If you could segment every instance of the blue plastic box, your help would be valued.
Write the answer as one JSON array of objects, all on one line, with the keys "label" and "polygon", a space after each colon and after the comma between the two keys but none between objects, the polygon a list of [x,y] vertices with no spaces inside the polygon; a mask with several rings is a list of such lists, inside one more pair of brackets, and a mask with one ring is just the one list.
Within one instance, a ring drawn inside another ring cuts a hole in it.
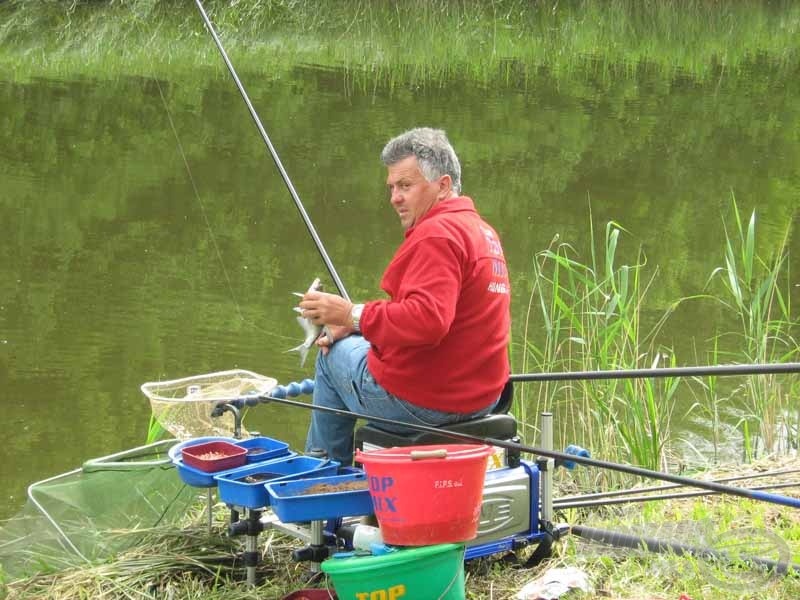
[{"label": "blue plastic box", "polygon": [[290,454],[288,443],[262,436],[258,436],[245,440],[237,440],[235,444],[248,450],[246,460],[248,464],[286,456]]},{"label": "blue plastic box", "polygon": [[[247,465],[218,474],[215,478],[218,486],[219,498],[227,504],[252,509],[257,509],[269,506],[270,500],[265,483],[279,479],[294,479],[306,477],[322,477],[336,474],[341,463],[335,461],[312,457],[295,455],[291,457],[259,462]],[[247,477],[257,477],[258,481],[243,481]]]},{"label": "blue plastic box", "polygon": [[195,487],[213,487],[217,485],[215,477],[243,468],[241,466],[227,471],[211,472],[206,472],[195,468],[185,464],[180,460],[175,460],[174,462],[181,480],[186,484]]},{"label": "blue plastic box", "polygon": [[334,491],[323,491],[314,494],[314,486],[327,487],[345,486],[354,482],[367,482],[365,472],[315,478],[305,478],[301,480],[282,481],[273,481],[266,484],[272,509],[282,522],[299,522],[330,519],[339,517],[368,515],[373,513],[373,504],[368,488]]}]

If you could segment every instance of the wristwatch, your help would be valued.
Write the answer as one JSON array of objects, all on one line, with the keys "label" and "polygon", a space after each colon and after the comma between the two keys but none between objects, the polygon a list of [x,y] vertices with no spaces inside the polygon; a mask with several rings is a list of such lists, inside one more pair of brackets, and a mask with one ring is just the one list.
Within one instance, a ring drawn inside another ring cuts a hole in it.
[{"label": "wristwatch", "polygon": [[360,323],[361,315],[365,304],[353,304],[351,311],[351,316],[353,324],[355,331],[360,333]]}]

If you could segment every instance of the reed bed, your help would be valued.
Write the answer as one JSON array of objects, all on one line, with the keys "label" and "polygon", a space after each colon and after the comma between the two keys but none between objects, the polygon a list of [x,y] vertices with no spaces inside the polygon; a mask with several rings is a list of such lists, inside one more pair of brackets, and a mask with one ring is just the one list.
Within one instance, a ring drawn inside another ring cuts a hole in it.
[{"label": "reed bed", "polygon": [[[612,221],[606,225],[603,239],[596,243],[594,227],[590,226],[591,254],[589,263],[580,263],[573,247],[564,242],[557,242],[537,256],[533,264],[532,288],[526,325],[523,372],[557,372],[631,369],[675,365],[675,358],[656,346],[656,338],[668,315],[664,316],[645,332],[642,314],[648,288],[654,275],[647,279],[644,255],[639,251],[633,264],[618,264],[617,251],[623,227]],[[670,438],[669,424],[677,380],[660,380],[588,381],[541,385],[534,397],[522,400],[521,406],[535,406],[535,416],[521,415],[523,423],[536,423],[536,416],[545,411],[558,413],[561,426],[559,444],[575,438],[608,460],[629,461],[653,469],[666,469]],[[544,334],[541,339],[531,331],[534,322],[544,322]]]},{"label": "reed bed", "polygon": [[[741,332],[721,334],[711,341],[712,350],[701,364],[766,364],[797,361],[800,353],[796,335],[800,321],[792,314],[787,246],[791,231],[789,223],[778,248],[758,250],[755,211],[747,221],[732,198],[730,211],[733,227],[723,223],[727,239],[721,257],[722,265],[710,274],[708,287],[697,294],[676,299],[660,315],[648,310],[647,293],[659,273],[657,267],[650,267],[640,249],[622,259],[623,226],[609,221],[598,240],[590,212],[588,261],[582,261],[572,244],[556,239],[533,259],[522,358],[522,372],[573,372],[673,367],[681,363],[671,348],[660,345],[660,334],[674,311],[685,302],[720,304],[741,324]],[[692,458],[676,451],[676,441],[671,425],[678,395],[695,398],[687,412],[709,422],[715,461],[719,458],[720,439],[730,435],[729,422],[738,420],[740,454],[749,461],[761,455],[792,452],[798,448],[798,409],[789,399],[797,395],[800,377],[752,376],[724,386],[714,376],[703,380],[678,378],[558,382],[524,386],[516,410],[529,438],[536,435],[539,415],[544,411],[557,413],[557,448],[578,440],[596,455],[616,462],[628,462],[657,470],[679,468]],[[592,489],[621,484],[625,480],[618,475],[581,473]],[[710,459],[699,449],[695,458]]]},{"label": "reed bed", "polygon": [[[792,316],[791,295],[791,273],[788,258],[788,246],[792,231],[792,221],[787,224],[779,246],[764,257],[757,252],[755,211],[746,219],[732,197],[732,225],[725,224],[726,240],[724,264],[712,273],[710,283],[723,291],[712,296],[736,316],[741,328],[738,332],[720,334],[720,343],[731,349],[720,353],[724,357],[736,361],[765,364],[792,361],[800,355],[800,345],[796,336],[798,320]],[[796,422],[798,405],[790,400],[797,391],[797,378],[783,378],[772,376],[748,377],[734,394],[738,396],[745,441],[746,458],[751,458],[758,453],[785,452],[798,446]],[[751,424],[755,427],[755,431],[749,430]]]}]

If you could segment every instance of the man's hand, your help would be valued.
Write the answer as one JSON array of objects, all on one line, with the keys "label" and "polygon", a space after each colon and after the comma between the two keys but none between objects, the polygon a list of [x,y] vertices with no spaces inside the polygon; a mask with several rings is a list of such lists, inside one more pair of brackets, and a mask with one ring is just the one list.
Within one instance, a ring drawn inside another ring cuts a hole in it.
[{"label": "man's hand", "polygon": [[334,342],[355,332],[352,321],[352,303],[338,295],[321,292],[310,292],[305,294],[299,304],[303,316],[316,324],[325,326],[325,333],[318,338],[316,343],[325,356]]},{"label": "man's hand", "polygon": [[330,351],[330,349],[333,343],[353,333],[353,328],[344,327],[333,325],[331,325],[326,327],[322,335],[317,339],[316,344],[324,356]]},{"label": "man's hand", "polygon": [[352,318],[351,313],[353,304],[351,302],[337,295],[323,292],[310,292],[305,294],[299,304],[299,306],[302,310],[302,316],[319,325],[335,325],[343,327],[352,327]]}]

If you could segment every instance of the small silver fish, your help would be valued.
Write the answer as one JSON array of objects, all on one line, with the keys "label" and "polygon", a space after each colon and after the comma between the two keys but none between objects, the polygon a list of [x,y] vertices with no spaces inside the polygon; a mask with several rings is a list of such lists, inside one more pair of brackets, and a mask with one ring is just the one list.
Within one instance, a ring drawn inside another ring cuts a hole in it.
[{"label": "small silver fish", "polygon": [[[300,366],[302,367],[304,364],[310,349],[326,329],[322,325],[317,325],[308,319],[302,316],[298,316],[296,320],[302,328],[305,334],[304,341],[299,345],[286,351],[289,352],[298,352],[300,355]],[[315,278],[306,293],[322,290],[322,285],[319,278]],[[302,312],[301,307],[294,307],[295,312]],[[295,296],[303,297],[305,295],[294,291]]]}]

